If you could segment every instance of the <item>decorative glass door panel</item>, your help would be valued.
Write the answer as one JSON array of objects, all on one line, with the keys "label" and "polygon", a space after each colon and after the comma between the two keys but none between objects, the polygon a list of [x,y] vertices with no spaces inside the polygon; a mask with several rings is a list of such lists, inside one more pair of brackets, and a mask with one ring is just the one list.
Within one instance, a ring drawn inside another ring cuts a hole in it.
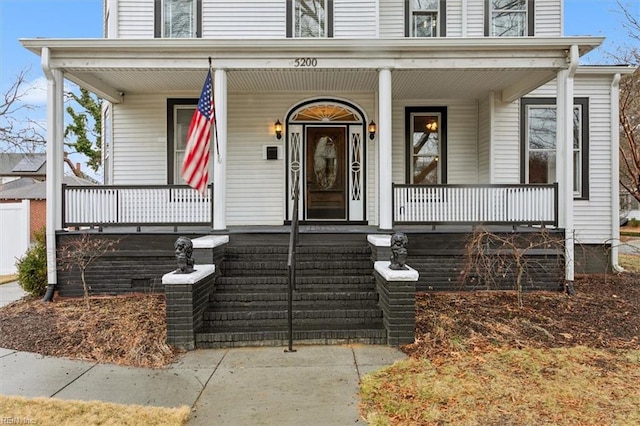
[{"label": "decorative glass door panel", "polygon": [[306,146],[306,219],[313,220],[343,220],[347,218],[347,189],[348,183],[346,165],[346,127],[335,127],[323,126],[321,127],[307,127]]}]

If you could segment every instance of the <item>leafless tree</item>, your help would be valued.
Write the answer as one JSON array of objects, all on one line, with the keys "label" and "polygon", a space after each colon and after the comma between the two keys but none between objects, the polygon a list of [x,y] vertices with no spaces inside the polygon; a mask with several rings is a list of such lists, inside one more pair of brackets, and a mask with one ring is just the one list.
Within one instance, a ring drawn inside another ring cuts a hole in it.
[{"label": "leafless tree", "polygon": [[468,285],[474,283],[489,289],[499,289],[510,283],[516,292],[519,306],[523,306],[523,292],[526,276],[536,269],[545,270],[551,265],[560,267],[564,262],[564,239],[542,227],[538,232],[527,233],[513,232],[496,232],[484,227],[477,227],[465,245],[466,263],[462,276],[463,282]]},{"label": "leafless tree", "polygon": [[28,67],[21,70],[4,93],[0,106],[0,151],[29,153],[42,151],[46,143],[46,129],[38,122],[29,117],[30,113],[37,110],[41,107],[27,103],[25,99],[35,88],[29,85],[28,77],[31,69]]},{"label": "leafless tree", "polygon": [[[620,183],[623,188],[636,199],[640,202],[640,68],[631,74],[621,78],[620,86]],[[640,41],[640,18],[631,11],[632,6],[621,0],[617,0],[618,5],[624,18],[623,26],[632,40]],[[634,65],[640,67],[640,49],[637,44],[635,46],[620,47],[617,52],[610,55],[619,63]]]},{"label": "leafless tree", "polygon": [[87,309],[90,309],[89,295],[90,288],[86,280],[86,270],[95,261],[106,253],[115,251],[117,245],[119,241],[98,236],[87,233],[83,233],[80,237],[71,239],[66,243],[60,247],[58,255],[58,262],[62,270],[70,270],[76,267],[80,270],[84,293],[84,297]]}]

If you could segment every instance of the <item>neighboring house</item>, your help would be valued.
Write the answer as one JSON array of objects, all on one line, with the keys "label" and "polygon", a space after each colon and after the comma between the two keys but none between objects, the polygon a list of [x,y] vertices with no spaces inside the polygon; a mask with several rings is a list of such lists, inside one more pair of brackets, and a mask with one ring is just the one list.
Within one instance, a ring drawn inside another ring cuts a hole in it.
[{"label": "neighboring house", "polygon": [[[35,232],[45,229],[46,221],[46,182],[32,177],[19,177],[0,185],[0,235],[1,254],[0,259],[0,274],[7,274],[16,272],[15,265],[15,260],[23,255],[31,244],[35,241]],[[67,185],[91,185],[88,181],[72,176],[63,176],[63,182]]]},{"label": "neighboring house", "polygon": [[[0,274],[14,274],[16,270],[15,261],[26,252],[32,240],[34,230],[44,226],[46,210],[44,201],[25,198],[20,193],[30,186],[39,184],[44,180],[46,173],[46,154],[40,153],[29,154],[23,153],[0,153]],[[10,194],[6,197],[3,195],[7,192],[16,192],[17,198]],[[44,200],[44,192],[40,198]]]},{"label": "neighboring house", "polygon": [[[564,37],[562,0],[360,0],[290,0],[230,1],[104,0],[105,39],[24,39],[21,44],[41,57],[50,96],[47,147],[55,158],[63,157],[63,80],[68,79],[105,99],[103,125],[105,186],[93,190],[66,188],[63,202],[59,169],[50,187],[55,200],[48,210],[49,229],[63,239],[65,227],[80,225],[208,225],[193,234],[237,234],[243,230],[286,229],[292,218],[294,185],[300,190],[299,219],[308,224],[332,225],[331,232],[359,231],[373,233],[403,229],[428,244],[429,236],[468,234],[473,224],[550,227],[566,237],[564,279],[571,283],[575,267],[602,269],[616,265],[617,253],[612,242],[618,241],[618,80],[633,68],[621,66],[579,66],[580,57],[602,44],[603,37]],[[217,125],[211,141],[211,194],[204,198],[176,192],[189,124],[211,62]],[[429,266],[420,270],[423,289],[452,288],[460,271],[457,265],[429,282]],[[461,257],[461,246],[450,252],[432,246],[432,256]],[[55,271],[50,271],[50,284],[59,282]]]},{"label": "neighboring house", "polygon": [[0,153],[0,184],[4,184],[11,181],[24,177],[29,177],[38,180],[44,180],[46,176],[46,154],[42,153]]}]

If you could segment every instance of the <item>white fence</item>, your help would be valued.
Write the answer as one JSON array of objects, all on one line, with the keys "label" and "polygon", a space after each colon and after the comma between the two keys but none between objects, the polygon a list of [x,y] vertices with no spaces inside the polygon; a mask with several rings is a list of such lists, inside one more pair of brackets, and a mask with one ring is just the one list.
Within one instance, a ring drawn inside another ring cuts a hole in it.
[{"label": "white fence", "polygon": [[17,272],[15,264],[17,259],[23,256],[29,247],[30,243],[30,200],[23,200],[22,202],[12,203],[0,203],[0,275],[9,275]]},{"label": "white fence", "polygon": [[63,227],[75,226],[134,225],[187,225],[212,224],[212,185],[203,196],[191,187],[185,186],[83,186],[79,187],[63,186],[63,193]]},{"label": "white fence", "polygon": [[393,223],[406,224],[418,223],[431,224],[474,224],[478,223],[493,224],[545,224],[557,226],[557,184],[549,185],[393,185]]}]

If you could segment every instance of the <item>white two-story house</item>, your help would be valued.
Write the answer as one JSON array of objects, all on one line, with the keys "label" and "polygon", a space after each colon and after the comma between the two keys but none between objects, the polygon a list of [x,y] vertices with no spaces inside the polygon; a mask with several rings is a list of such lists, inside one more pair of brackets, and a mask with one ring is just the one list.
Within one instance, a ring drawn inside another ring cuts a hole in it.
[{"label": "white two-story house", "polygon": [[[299,189],[298,218],[304,224],[390,232],[403,227],[426,232],[476,224],[554,227],[565,232],[565,280],[572,281],[575,269],[615,267],[618,237],[618,80],[632,68],[612,66],[579,66],[580,58],[602,43],[602,37],[567,37],[563,35],[563,0],[104,0],[104,39],[22,39],[23,46],[40,56],[48,84],[48,216],[50,284],[56,284],[55,235],[74,225],[207,225],[210,233],[218,234],[256,227],[286,227],[292,219],[294,186]],[[62,186],[63,124],[63,83],[65,78],[104,98],[104,187],[88,190]],[[209,68],[212,72],[216,117],[211,139],[210,192],[205,198],[187,189],[177,192],[188,127]]]}]

